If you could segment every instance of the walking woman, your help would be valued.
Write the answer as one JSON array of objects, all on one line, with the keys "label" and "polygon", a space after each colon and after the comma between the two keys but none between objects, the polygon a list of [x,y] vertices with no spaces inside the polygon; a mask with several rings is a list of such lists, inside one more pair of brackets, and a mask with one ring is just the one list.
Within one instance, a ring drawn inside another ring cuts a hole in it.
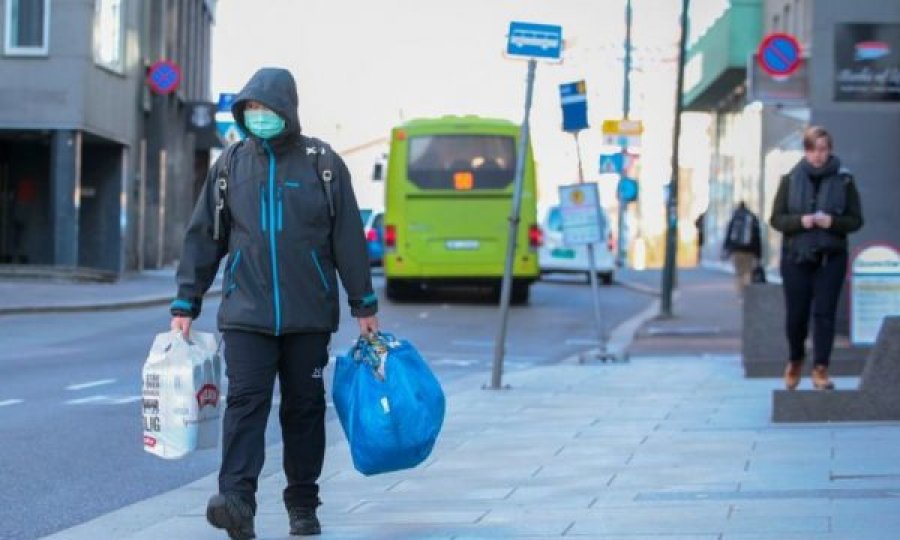
[{"label": "walking woman", "polygon": [[835,388],[827,375],[835,332],[835,315],[848,265],[848,250],[847,235],[860,229],[863,223],[861,204],[853,177],[834,154],[832,137],[823,127],[813,126],[806,130],[803,137],[804,157],[781,181],[776,196],[770,221],[772,227],[783,233],[781,268],[787,315],[787,333],[790,355],[784,374],[785,386],[792,391],[799,385],[805,353],[805,345],[811,312],[813,321],[813,358],[812,381],[814,388],[829,390]]}]

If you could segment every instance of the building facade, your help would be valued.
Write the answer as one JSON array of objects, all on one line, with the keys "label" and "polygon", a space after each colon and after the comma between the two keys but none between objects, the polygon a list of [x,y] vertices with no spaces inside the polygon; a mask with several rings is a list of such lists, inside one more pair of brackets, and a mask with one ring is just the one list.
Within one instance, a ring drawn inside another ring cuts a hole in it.
[{"label": "building facade", "polygon": [[[691,46],[688,55],[684,101],[685,109],[712,114],[710,196],[707,212],[705,259],[718,260],[725,228],[733,208],[742,199],[767,222],[780,178],[802,158],[802,132],[809,125],[823,125],[834,135],[835,152],[856,177],[865,216],[865,228],[850,237],[851,253],[872,242],[899,244],[900,214],[896,210],[900,154],[893,149],[900,138],[900,3],[877,0],[733,0],[724,4],[721,16]],[[786,77],[771,77],[761,70],[754,55],[764,35],[781,31],[797,37],[802,53],[798,70]],[[769,268],[777,268],[780,257],[781,236],[765,227],[765,258]],[[846,287],[838,322],[846,329],[849,306]]]},{"label": "building facade", "polygon": [[[0,263],[94,268],[116,275],[128,270],[165,265],[177,256],[177,244],[190,213],[197,177],[207,167],[211,142],[190,130],[188,119],[193,103],[209,101],[210,31],[216,4],[208,0],[0,0],[0,73],[0,230]],[[180,67],[181,81],[163,87],[148,85],[149,71],[162,59]]]}]

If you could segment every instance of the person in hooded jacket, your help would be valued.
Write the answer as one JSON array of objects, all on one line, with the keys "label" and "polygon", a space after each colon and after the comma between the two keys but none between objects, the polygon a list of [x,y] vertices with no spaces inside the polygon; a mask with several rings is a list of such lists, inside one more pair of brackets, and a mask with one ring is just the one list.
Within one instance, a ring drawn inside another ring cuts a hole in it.
[{"label": "person in hooded jacket", "polygon": [[[170,307],[173,329],[188,335],[192,320],[200,314],[202,297],[212,283],[222,258],[227,257],[217,325],[223,335],[226,372],[229,383],[223,425],[223,444],[218,493],[208,501],[207,518],[211,525],[227,531],[231,539],[254,539],[255,494],[264,459],[265,430],[277,374],[281,390],[280,419],[284,449],[283,467],[288,483],[283,495],[292,535],[318,535],[321,528],[316,513],[325,446],[325,395],[322,372],[328,361],[328,343],[339,322],[337,273],[346,291],[352,316],[358,319],[361,335],[377,332],[377,298],[373,292],[363,227],[346,165],[326,144],[301,134],[296,83],[285,69],[265,68],[256,72],[232,103],[233,117],[248,137],[225,151],[211,168],[188,227],[177,272],[178,293]],[[318,160],[330,158],[334,166],[333,177],[323,179]],[[226,190],[218,183],[225,176]]]},{"label": "person in hooded jacket", "polygon": [[790,356],[784,372],[784,381],[787,389],[794,390],[800,382],[811,311],[813,322],[813,366],[811,377],[814,388],[826,390],[834,388],[828,373],[835,332],[835,316],[848,265],[848,246],[847,235],[860,229],[863,224],[862,209],[854,178],[833,153],[833,139],[825,128],[813,126],[806,130],[803,137],[804,157],[781,181],[777,191],[770,220],[771,226],[782,233],[781,271],[787,312],[786,327]]}]

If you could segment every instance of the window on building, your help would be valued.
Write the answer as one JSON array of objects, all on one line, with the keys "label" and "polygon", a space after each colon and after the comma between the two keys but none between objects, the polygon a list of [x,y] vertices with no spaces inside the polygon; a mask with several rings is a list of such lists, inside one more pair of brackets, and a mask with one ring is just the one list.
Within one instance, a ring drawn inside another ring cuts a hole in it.
[{"label": "window on building", "polygon": [[772,24],[772,29],[773,31],[777,31],[779,30],[779,26],[780,18],[778,14],[774,14],[776,15],[773,15]]},{"label": "window on building", "polygon": [[124,70],[124,0],[95,0],[94,27],[94,60],[99,65],[120,72]]},{"label": "window on building", "polygon": [[46,55],[48,51],[48,42],[50,6],[50,0],[6,0],[5,53],[9,55]]},{"label": "window on building", "polygon": [[784,24],[784,28],[786,32],[795,33],[794,29],[791,23],[791,13],[790,4],[785,4],[783,10]]}]

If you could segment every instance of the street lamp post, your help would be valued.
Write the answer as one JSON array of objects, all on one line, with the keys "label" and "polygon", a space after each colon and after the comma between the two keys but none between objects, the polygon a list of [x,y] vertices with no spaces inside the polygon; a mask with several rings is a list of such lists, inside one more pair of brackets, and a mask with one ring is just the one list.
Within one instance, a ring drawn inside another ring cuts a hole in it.
[{"label": "street lamp post", "polygon": [[662,279],[662,295],[660,305],[660,316],[667,318],[672,316],[672,299],[674,282],[675,266],[677,259],[678,207],[679,171],[679,142],[681,130],[682,97],[684,82],[684,74],[687,34],[689,0],[682,0],[682,10],[680,20],[680,31],[676,93],[671,162],[672,167],[666,207],[666,237],[665,264]]}]

